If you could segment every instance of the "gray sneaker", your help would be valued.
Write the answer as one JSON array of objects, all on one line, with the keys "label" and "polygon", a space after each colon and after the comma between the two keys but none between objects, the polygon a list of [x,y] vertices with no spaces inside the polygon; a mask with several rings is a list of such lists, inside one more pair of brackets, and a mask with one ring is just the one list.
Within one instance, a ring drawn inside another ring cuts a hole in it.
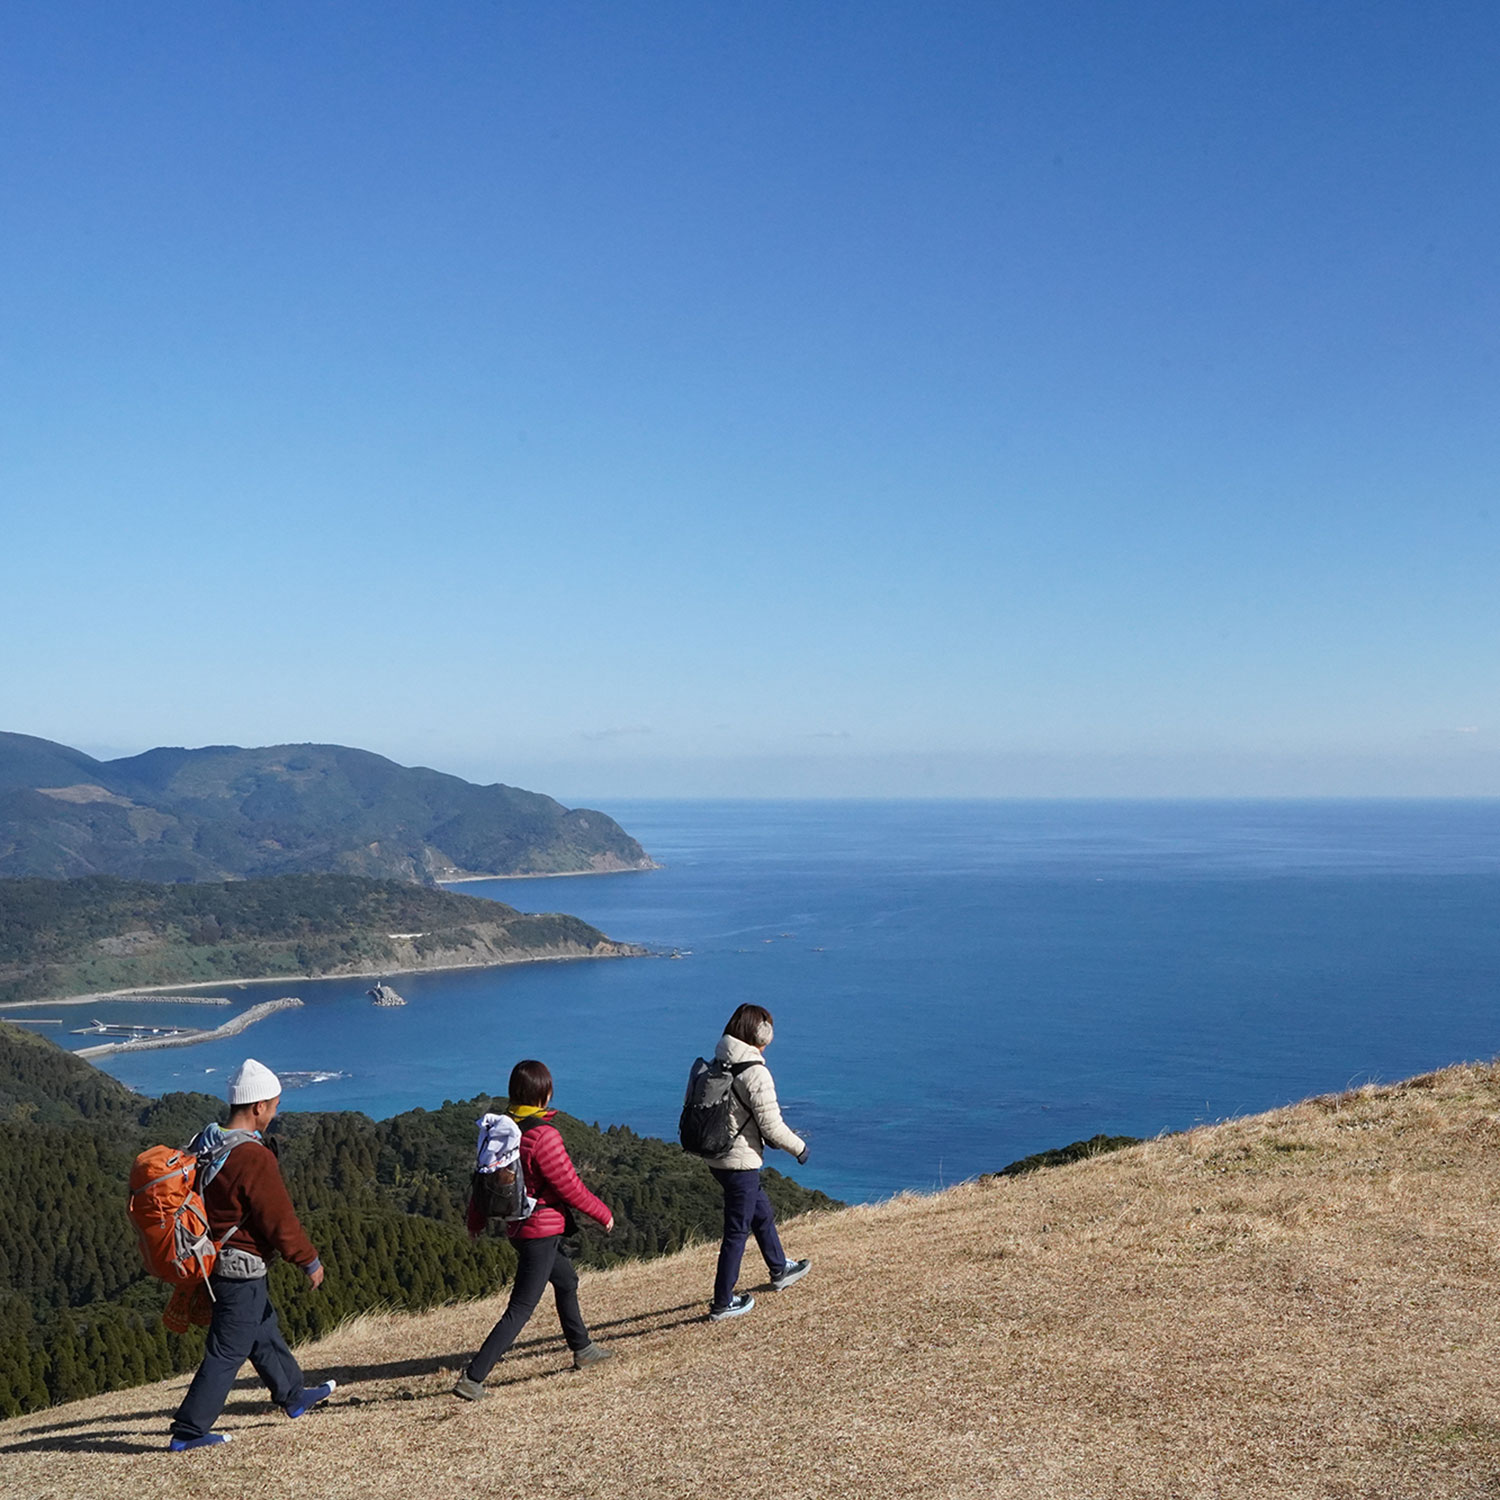
[{"label": "gray sneaker", "polygon": [[810,1259],[788,1262],[780,1274],[772,1277],[770,1283],[773,1290],[782,1291],[804,1277],[810,1269]]},{"label": "gray sneaker", "polygon": [[585,1369],[614,1357],[614,1351],[592,1342],[582,1349],[575,1351],[573,1361],[575,1369]]},{"label": "gray sneaker", "polygon": [[460,1377],[453,1389],[453,1395],[469,1401],[477,1401],[483,1399],[489,1394],[482,1382],[474,1381],[465,1374]]},{"label": "gray sneaker", "polygon": [[755,1306],[754,1298],[747,1293],[734,1295],[726,1308],[710,1308],[708,1319],[711,1323],[720,1321],[749,1313]]}]

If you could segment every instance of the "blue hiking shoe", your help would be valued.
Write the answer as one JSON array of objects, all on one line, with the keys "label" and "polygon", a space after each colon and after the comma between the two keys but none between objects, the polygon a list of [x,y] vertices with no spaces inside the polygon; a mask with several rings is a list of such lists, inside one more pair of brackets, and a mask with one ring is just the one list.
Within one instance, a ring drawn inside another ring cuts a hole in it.
[{"label": "blue hiking shoe", "polygon": [[737,1294],[732,1297],[728,1306],[721,1308],[711,1307],[708,1316],[710,1322],[720,1321],[749,1313],[755,1306],[754,1298],[748,1294]]},{"label": "blue hiking shoe", "polygon": [[297,1402],[284,1408],[285,1414],[290,1418],[298,1418],[315,1406],[327,1400],[337,1388],[337,1382],[333,1379],[314,1387],[306,1388]]},{"label": "blue hiking shoe", "polygon": [[211,1431],[194,1438],[172,1437],[169,1442],[169,1452],[178,1453],[225,1444],[232,1440],[232,1434]]}]

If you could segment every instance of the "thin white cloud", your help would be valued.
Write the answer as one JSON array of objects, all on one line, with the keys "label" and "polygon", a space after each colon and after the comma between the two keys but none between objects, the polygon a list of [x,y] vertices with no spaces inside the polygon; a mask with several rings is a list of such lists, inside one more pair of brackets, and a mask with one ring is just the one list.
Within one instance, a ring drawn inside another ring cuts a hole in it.
[{"label": "thin white cloud", "polygon": [[649,735],[653,732],[650,726],[642,725],[633,725],[579,731],[579,737],[590,742],[598,742],[645,735]]}]

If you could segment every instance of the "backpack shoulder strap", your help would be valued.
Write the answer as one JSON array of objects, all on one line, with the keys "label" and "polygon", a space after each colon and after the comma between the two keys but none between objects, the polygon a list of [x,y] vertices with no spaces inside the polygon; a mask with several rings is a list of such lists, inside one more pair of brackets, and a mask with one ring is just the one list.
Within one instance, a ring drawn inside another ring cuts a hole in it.
[{"label": "backpack shoulder strap", "polygon": [[237,1146],[261,1139],[257,1132],[241,1130],[221,1131],[215,1144],[197,1152],[197,1171],[194,1185],[200,1193],[205,1189],[226,1163],[230,1154]]},{"label": "backpack shoulder strap", "polygon": [[748,1070],[757,1066],[765,1067],[764,1059],[754,1059],[729,1065],[728,1070],[732,1077],[731,1088],[747,1110],[753,1115],[753,1107],[745,1096],[737,1091],[736,1086],[741,1075]]}]

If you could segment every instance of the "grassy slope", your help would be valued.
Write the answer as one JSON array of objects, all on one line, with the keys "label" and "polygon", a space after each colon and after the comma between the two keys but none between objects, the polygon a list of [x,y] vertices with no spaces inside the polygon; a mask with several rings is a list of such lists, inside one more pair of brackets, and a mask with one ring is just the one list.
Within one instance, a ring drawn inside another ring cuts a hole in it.
[{"label": "grassy slope", "polygon": [[790,1252],[814,1257],[813,1276],[740,1321],[709,1327],[701,1318],[713,1248],[586,1276],[582,1297],[596,1332],[620,1351],[617,1363],[581,1376],[567,1370],[554,1315],[544,1309],[482,1406],[462,1406],[446,1392],[500,1304],[472,1304],[414,1317],[367,1317],[302,1353],[307,1368],[349,1382],[329,1411],[291,1425],[269,1408],[252,1377],[235,1392],[223,1423],[239,1440],[230,1448],[168,1463],[159,1450],[180,1379],[0,1424],[0,1493],[59,1497],[127,1493],[449,1497],[457,1494],[700,1497],[714,1474],[743,1497],[1278,1497],[1492,1496],[1500,1485],[1500,1399],[1493,1376],[1500,1341],[1500,1270],[1493,1231],[1500,1200],[1500,1070],[1467,1066],[1395,1087],[1318,1100],[1043,1172],[796,1221],[786,1235]]}]

